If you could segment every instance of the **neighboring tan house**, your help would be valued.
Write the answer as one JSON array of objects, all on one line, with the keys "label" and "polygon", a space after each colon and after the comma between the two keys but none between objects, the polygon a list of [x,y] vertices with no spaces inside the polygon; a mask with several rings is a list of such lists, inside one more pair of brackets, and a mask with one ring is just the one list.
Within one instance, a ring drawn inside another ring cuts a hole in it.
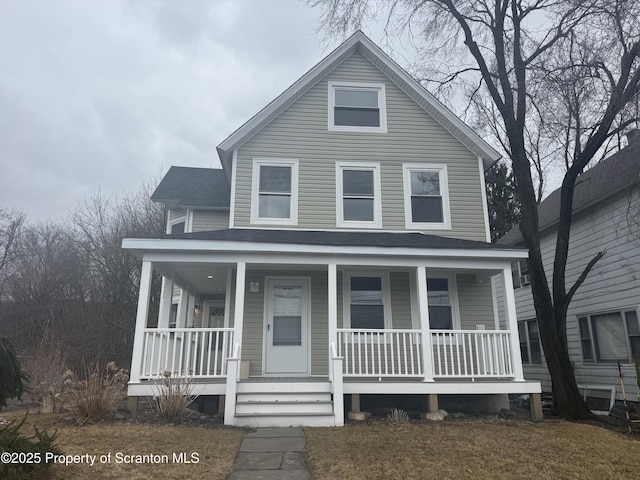
[{"label": "neighboring tan house", "polygon": [[[590,260],[600,251],[607,252],[597,263],[575,295],[568,309],[567,332],[569,353],[574,366],[577,383],[594,410],[609,411],[615,399],[622,399],[622,391],[617,368],[618,360],[623,366],[624,384],[627,400],[637,400],[638,390],[633,358],[640,354],[640,131],[634,130],[628,136],[628,146],[586,171],[577,179],[573,204],[573,216],[566,273],[567,289],[574,283]],[[544,356],[540,345],[526,260],[512,263],[522,360],[526,379],[541,381],[544,392],[551,392],[551,383]],[[539,211],[542,253],[546,271],[550,279],[554,256],[560,192],[556,190],[540,204]],[[498,241],[502,245],[519,246],[523,243],[517,227]]]},{"label": "neighboring tan house", "polygon": [[[490,244],[483,172],[500,157],[496,152],[416,82],[362,33],[357,32],[217,147],[222,169],[171,167],[152,197],[169,208],[166,237],[125,239],[122,246],[143,260],[129,393],[134,407],[136,397],[157,394],[156,380],[166,371],[174,377],[188,377],[196,394],[219,396],[226,425],[343,425],[345,395],[352,410],[358,412],[361,394],[423,395],[424,410],[438,409],[438,396],[468,395],[475,405],[503,406],[507,393],[540,394],[540,383],[524,381],[519,352],[514,292],[507,288],[504,306],[497,305],[493,287],[495,275],[511,280],[511,262],[528,256],[525,250]],[[150,281],[154,270],[164,277],[157,327],[149,328]],[[509,313],[503,329],[498,324],[498,308]]]}]

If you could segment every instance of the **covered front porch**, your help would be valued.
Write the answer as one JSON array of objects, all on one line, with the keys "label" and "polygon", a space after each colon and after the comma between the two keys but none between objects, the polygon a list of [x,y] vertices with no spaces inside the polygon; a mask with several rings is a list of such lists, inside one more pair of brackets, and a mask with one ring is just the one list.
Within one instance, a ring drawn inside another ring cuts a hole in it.
[{"label": "covered front porch", "polygon": [[[344,395],[353,395],[352,408],[360,394],[429,394],[431,409],[439,394],[494,395],[512,393],[540,393],[540,384],[524,381],[520,356],[510,264],[513,255],[525,256],[520,252],[444,252],[432,256],[413,252],[342,252],[265,252],[194,251],[192,243],[188,252],[166,240],[162,247],[138,249],[143,262],[129,394],[133,397],[157,394],[156,381],[168,372],[174,378],[188,378],[195,394],[222,396],[225,424],[242,425],[342,425],[344,421]],[[148,317],[151,279],[154,271],[164,276],[158,322]],[[506,287],[504,305],[497,305],[494,277],[501,276]]]}]

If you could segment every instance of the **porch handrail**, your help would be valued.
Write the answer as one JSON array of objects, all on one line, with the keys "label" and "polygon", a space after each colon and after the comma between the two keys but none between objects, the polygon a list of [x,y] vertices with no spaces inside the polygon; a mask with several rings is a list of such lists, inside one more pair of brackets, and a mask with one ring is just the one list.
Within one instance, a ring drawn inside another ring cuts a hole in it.
[{"label": "porch handrail", "polygon": [[179,377],[204,378],[225,378],[227,373],[227,361],[232,352],[234,332],[233,328],[144,328],[143,333],[143,352],[140,373],[140,379],[156,378],[166,372],[170,372],[172,376]]},{"label": "porch handrail", "polygon": [[513,359],[513,353],[511,349],[511,332],[507,330],[431,330],[432,350],[432,364],[435,378],[514,378]]},{"label": "porch handrail", "polygon": [[424,363],[421,352],[422,332],[417,329],[368,329],[338,328],[337,332],[338,340],[338,356],[344,357],[344,375],[356,377],[423,377]]}]

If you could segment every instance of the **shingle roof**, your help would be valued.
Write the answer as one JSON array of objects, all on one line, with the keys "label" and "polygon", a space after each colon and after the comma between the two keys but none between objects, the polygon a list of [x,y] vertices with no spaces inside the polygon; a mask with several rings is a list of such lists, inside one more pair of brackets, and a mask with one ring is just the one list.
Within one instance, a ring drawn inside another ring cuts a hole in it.
[{"label": "shingle roof", "polygon": [[418,233],[366,232],[318,231],[286,230],[229,229],[223,230],[178,234],[164,235],[162,239],[181,239],[217,241],[293,244],[328,246],[348,246],[406,248],[435,249],[507,249],[510,248],[480,241],[464,240]]},{"label": "shingle roof", "polygon": [[[573,216],[590,208],[608,198],[626,190],[636,184],[640,182],[640,138],[635,138],[629,145],[583,173],[577,178],[573,200]],[[551,229],[557,224],[560,206],[560,189],[556,189],[538,206],[539,224],[540,232]],[[515,245],[522,241],[522,237],[518,227],[514,227],[497,242],[504,245]]]},{"label": "shingle roof", "polygon": [[174,208],[178,206],[208,208],[228,208],[230,196],[229,188],[224,173],[222,169],[180,167],[172,166],[162,180],[150,198],[154,201],[165,203]]}]

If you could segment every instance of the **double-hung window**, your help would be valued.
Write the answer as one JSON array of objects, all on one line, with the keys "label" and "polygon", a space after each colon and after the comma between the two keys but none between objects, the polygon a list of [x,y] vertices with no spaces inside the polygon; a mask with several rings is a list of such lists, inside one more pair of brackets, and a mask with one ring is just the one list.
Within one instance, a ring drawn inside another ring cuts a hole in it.
[{"label": "double-hung window", "polygon": [[389,275],[350,274],[346,273],[344,279],[344,297],[349,300],[345,305],[345,324],[354,329],[381,329],[390,328],[391,322],[391,316],[388,299],[389,285]]},{"label": "double-hung window", "polygon": [[537,321],[535,320],[522,321],[518,322],[518,331],[519,335],[521,356],[523,364],[542,364],[542,358]]},{"label": "double-hung window", "polygon": [[530,279],[527,259],[523,259],[515,262],[512,262],[511,266],[512,276],[514,288],[520,288],[525,286],[530,285]]},{"label": "double-hung window", "polygon": [[452,297],[450,289],[450,278],[427,278],[427,291],[428,307],[430,328],[437,330],[450,330],[454,328],[453,324],[454,318]]},{"label": "double-hung window", "polygon": [[328,93],[329,104],[328,109],[328,130],[334,131],[386,133],[387,129],[386,118],[385,84],[340,82],[329,82]]},{"label": "double-hung window", "polygon": [[636,356],[640,356],[640,325],[637,310],[633,308],[619,311],[579,316],[578,321],[584,362],[612,363],[618,361],[631,362]]},{"label": "double-hung window", "polygon": [[446,165],[434,164],[403,164],[405,220],[406,228],[442,230],[451,228],[447,170]]},{"label": "double-hung window", "polygon": [[338,227],[375,228],[380,228],[382,225],[380,175],[380,164],[337,162],[336,167],[337,186],[336,191],[337,195],[336,200],[337,210],[336,214]]},{"label": "double-hung window", "polygon": [[298,201],[298,161],[286,159],[254,159],[253,166],[251,223],[297,225]]}]

